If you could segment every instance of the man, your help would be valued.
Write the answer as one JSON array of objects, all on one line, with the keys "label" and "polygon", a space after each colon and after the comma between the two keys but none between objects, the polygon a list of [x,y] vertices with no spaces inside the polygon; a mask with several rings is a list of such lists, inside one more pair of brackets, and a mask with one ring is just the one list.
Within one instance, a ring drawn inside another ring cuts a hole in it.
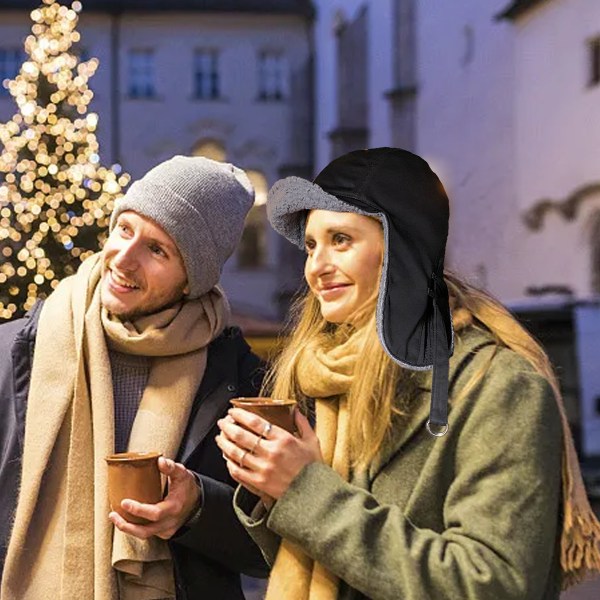
[{"label": "man", "polygon": [[[102,252],[86,260],[74,276],[65,279],[43,304],[39,302],[26,318],[3,325],[0,331],[0,534],[3,600],[63,600],[242,599],[239,572],[265,577],[267,571],[260,552],[237,521],[231,506],[233,484],[215,440],[217,420],[225,414],[231,397],[257,395],[261,377],[260,364],[236,329],[227,327],[229,308],[222,290],[217,286],[222,266],[239,241],[244,219],[253,202],[253,188],[244,172],[231,165],[200,158],[176,156],[151,170],[116,205],[111,221],[111,232]],[[111,511],[108,504],[106,455],[126,451],[162,451],[159,467],[167,479],[166,496],[156,506],[124,501],[125,511],[149,519],[148,525],[133,525]]]}]

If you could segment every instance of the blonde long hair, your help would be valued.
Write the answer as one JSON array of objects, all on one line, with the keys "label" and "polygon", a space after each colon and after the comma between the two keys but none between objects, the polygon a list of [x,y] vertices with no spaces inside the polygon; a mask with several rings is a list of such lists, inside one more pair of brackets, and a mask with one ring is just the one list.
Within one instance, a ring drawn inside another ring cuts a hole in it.
[{"label": "blonde long hair", "polygon": [[[341,342],[351,335],[362,336],[362,348],[354,370],[362,376],[354,378],[348,397],[352,465],[357,468],[365,468],[378,453],[390,429],[395,414],[406,414],[410,409],[410,402],[423,376],[422,372],[410,371],[399,366],[386,354],[378,338],[376,324],[376,301],[369,302],[354,326],[330,324],[322,317],[319,302],[309,289],[294,305],[289,327],[290,335],[285,346],[270,368],[263,385],[263,392],[278,397],[303,401],[296,376],[296,367],[305,347],[314,342],[330,346]],[[488,330],[496,340],[497,347],[507,347],[524,357],[532,366],[534,370],[548,380],[558,397],[558,384],[547,356],[538,343],[499,302],[485,292],[467,283],[448,270],[444,276],[448,287],[455,332],[460,338],[460,331],[471,325]],[[476,387],[486,375],[494,354],[471,378],[452,401],[458,401]],[[399,383],[403,392],[398,396]]]}]

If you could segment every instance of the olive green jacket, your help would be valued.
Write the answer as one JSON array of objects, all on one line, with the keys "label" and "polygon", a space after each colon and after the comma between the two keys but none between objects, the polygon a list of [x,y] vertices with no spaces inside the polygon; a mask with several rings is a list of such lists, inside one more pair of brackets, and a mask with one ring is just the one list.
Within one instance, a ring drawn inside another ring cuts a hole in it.
[{"label": "olive green jacket", "polygon": [[550,387],[522,358],[510,350],[490,345],[490,336],[472,328],[458,341],[450,366],[451,391],[455,397],[474,372],[496,353],[482,385],[449,408],[450,431],[443,438],[433,438],[425,429],[429,406],[429,391],[422,392],[410,417],[397,417],[390,442],[365,473],[355,473],[348,483],[323,463],[307,465],[267,515],[245,515],[235,503],[238,515],[272,565],[281,536],[298,544],[309,555],[341,578],[339,599],[418,600],[550,600],[559,598],[560,578],[558,555],[560,528],[560,502],[562,431],[559,413]]}]

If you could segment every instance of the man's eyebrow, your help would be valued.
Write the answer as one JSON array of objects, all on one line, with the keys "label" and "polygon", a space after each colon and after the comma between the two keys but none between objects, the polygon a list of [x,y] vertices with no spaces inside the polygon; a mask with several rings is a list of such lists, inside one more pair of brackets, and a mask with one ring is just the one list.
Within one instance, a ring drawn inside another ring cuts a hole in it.
[{"label": "man's eyebrow", "polygon": [[[150,243],[158,245],[162,248],[167,250],[172,253],[176,253],[176,247],[173,242],[165,240],[160,240],[154,237],[150,236],[144,236],[145,239]],[[125,224],[130,227],[134,227],[125,215],[119,215],[118,222]]]}]

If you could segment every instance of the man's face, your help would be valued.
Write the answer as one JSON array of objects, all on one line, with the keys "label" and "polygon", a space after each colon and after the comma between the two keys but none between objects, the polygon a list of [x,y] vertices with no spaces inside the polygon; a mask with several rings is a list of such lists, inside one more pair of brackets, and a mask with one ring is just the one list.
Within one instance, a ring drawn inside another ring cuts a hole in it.
[{"label": "man's face", "polygon": [[104,247],[101,283],[101,303],[110,313],[124,321],[154,313],[177,302],[188,292],[186,272],[181,254],[170,236],[156,223],[150,219],[132,211],[125,211],[118,216],[117,222]]}]

